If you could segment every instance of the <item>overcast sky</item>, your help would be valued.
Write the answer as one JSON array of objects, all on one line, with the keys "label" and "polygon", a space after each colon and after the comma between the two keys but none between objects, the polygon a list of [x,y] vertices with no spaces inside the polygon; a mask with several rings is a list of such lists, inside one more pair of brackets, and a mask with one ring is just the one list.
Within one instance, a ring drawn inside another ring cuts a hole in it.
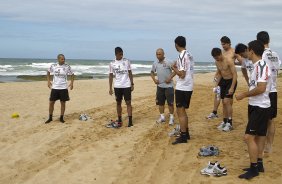
[{"label": "overcast sky", "polygon": [[181,35],[187,37],[187,49],[190,50],[196,62],[211,62],[210,50],[214,47],[220,47],[220,38],[225,35],[230,38],[234,47],[238,42],[247,43],[256,38],[257,32],[264,30],[269,32],[271,39],[271,48],[282,55],[282,0],[276,0],[153,0],[36,0],[0,0],[0,58],[55,58],[58,53],[64,53],[66,58],[97,59],[114,59],[114,47],[121,46],[124,50],[124,56],[132,60],[155,60],[155,50],[160,47],[164,48],[167,57],[173,59],[178,55],[174,47],[174,40],[176,36]]}]

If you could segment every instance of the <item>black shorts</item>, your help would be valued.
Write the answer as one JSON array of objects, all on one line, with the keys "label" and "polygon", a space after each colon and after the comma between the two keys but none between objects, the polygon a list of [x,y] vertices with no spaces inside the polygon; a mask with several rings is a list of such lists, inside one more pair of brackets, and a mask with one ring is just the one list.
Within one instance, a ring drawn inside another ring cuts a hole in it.
[{"label": "black shorts", "polygon": [[60,100],[61,101],[68,101],[70,100],[69,96],[68,89],[52,89],[51,92],[49,100],[52,101]]},{"label": "black shorts", "polygon": [[167,104],[170,106],[172,106],[174,102],[174,88],[172,87],[166,88],[162,88],[158,86],[157,85],[156,100],[156,105],[160,105],[163,106],[165,104],[165,100],[167,100]]},{"label": "black shorts", "polygon": [[262,108],[257,106],[253,106],[249,105],[248,108],[248,123],[246,129],[245,134],[261,136],[266,136],[267,131],[267,127],[269,119],[270,108]]},{"label": "black shorts", "polygon": [[271,104],[270,111],[270,119],[276,118],[277,116],[277,92],[270,92],[269,95],[270,100]]},{"label": "black shorts", "polygon": [[192,96],[193,91],[187,91],[175,90],[175,95],[176,107],[178,108],[183,107],[187,109],[188,108],[189,108],[191,96]]},{"label": "black shorts", "polygon": [[114,90],[117,103],[118,102],[122,101],[123,97],[125,101],[131,101],[131,87],[127,87],[129,88],[114,88]]},{"label": "black shorts", "polygon": [[222,78],[219,83],[218,85],[220,86],[220,93],[221,99],[227,98],[231,98],[232,99],[234,94],[236,90],[237,84],[237,80],[235,85],[234,87],[234,91],[232,95],[229,95],[229,92],[228,92],[232,84],[232,80],[234,79],[224,79]]}]

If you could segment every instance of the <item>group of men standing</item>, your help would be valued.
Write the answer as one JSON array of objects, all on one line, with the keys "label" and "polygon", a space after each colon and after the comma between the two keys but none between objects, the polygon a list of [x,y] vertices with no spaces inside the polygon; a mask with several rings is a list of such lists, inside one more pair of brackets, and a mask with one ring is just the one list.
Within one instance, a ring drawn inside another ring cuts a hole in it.
[{"label": "group of men standing", "polygon": [[[241,178],[250,179],[256,176],[261,172],[264,172],[263,161],[263,151],[271,151],[275,129],[273,121],[277,114],[277,94],[276,83],[280,62],[278,55],[269,48],[269,36],[267,32],[263,31],[257,34],[257,40],[251,41],[247,46],[243,44],[238,44],[234,50],[231,46],[231,42],[229,38],[225,36],[221,38],[221,43],[223,51],[219,48],[213,48],[211,54],[215,61],[217,69],[214,80],[215,86],[220,88],[220,99],[215,96],[214,103],[214,108],[211,114],[206,118],[210,119],[218,117],[217,111],[221,98],[223,106],[223,120],[218,127],[222,131],[231,131],[233,128],[233,98],[237,85],[237,75],[235,64],[241,65],[243,75],[249,87],[248,91],[235,95],[236,99],[239,100],[249,97],[248,116],[248,122],[245,134],[245,140],[247,144],[250,158],[250,167],[244,170],[247,172],[239,176]],[[176,105],[176,110],[180,126],[180,136],[175,139],[172,143],[174,145],[182,143],[187,143],[190,138],[188,123],[188,116],[186,111],[189,107],[193,89],[194,81],[193,77],[194,69],[194,62],[193,57],[190,52],[186,49],[186,39],[182,36],[178,36],[174,41],[176,49],[179,53],[177,60],[173,62],[167,59],[163,49],[159,48],[156,52],[156,56],[158,60],[153,63],[151,71],[151,77],[153,81],[157,86],[156,95],[156,103],[159,107],[160,116],[157,120],[157,123],[165,123],[164,105],[167,100],[169,112],[169,125],[174,125],[174,98]],[[128,127],[133,126],[132,115],[131,94],[134,89],[134,84],[130,61],[124,58],[122,48],[116,46],[115,51],[115,59],[109,64],[109,95],[115,94],[117,115],[118,115],[117,124],[122,127],[122,100],[124,99],[126,103],[128,118]],[[65,101],[69,101],[67,81],[67,75],[72,75],[71,80],[70,89],[72,89],[74,77],[69,65],[65,64],[65,58],[61,53],[58,57],[58,63],[51,66],[47,73],[48,87],[52,89],[50,97],[49,114],[49,119],[44,123],[51,123],[55,101],[59,99],[61,102],[61,111],[60,122],[64,122]],[[50,73],[54,73],[53,84],[50,81]],[[175,91],[173,79],[176,75]],[[268,136],[266,147],[265,146],[266,135]]]}]

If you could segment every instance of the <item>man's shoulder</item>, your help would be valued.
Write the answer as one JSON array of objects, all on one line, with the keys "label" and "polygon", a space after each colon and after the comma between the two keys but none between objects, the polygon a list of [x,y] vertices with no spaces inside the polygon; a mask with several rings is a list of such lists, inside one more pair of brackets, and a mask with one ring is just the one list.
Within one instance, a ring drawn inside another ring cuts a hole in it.
[{"label": "man's shoulder", "polygon": [[57,67],[58,65],[58,63],[53,63],[49,66],[52,67]]}]

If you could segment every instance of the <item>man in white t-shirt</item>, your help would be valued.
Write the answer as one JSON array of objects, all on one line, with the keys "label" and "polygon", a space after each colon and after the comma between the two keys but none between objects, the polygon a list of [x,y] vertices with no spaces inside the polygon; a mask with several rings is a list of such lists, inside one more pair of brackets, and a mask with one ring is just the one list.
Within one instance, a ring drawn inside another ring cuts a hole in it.
[{"label": "man in white t-shirt", "polygon": [[116,56],[115,60],[110,63],[109,70],[109,94],[112,95],[113,93],[113,76],[115,75],[114,87],[114,91],[116,99],[117,107],[117,112],[118,118],[117,122],[120,127],[122,124],[122,107],[121,105],[123,97],[126,103],[128,116],[128,127],[129,127],[133,126],[132,117],[131,95],[131,93],[134,89],[133,77],[131,69],[131,65],[129,60],[125,58],[123,58],[123,52],[122,48],[116,46],[115,51],[115,56]]},{"label": "man in white t-shirt", "polygon": [[254,40],[248,44],[248,58],[253,62],[254,66],[254,70],[251,75],[249,81],[249,91],[244,92],[236,95],[236,100],[241,100],[249,96],[248,115],[248,122],[245,133],[245,142],[247,143],[250,160],[250,168],[242,169],[247,172],[239,176],[239,178],[246,179],[250,179],[259,175],[259,172],[264,172],[263,162],[262,161],[265,142],[267,130],[267,125],[269,120],[270,106],[270,102],[269,93],[271,86],[271,70],[267,63],[262,58],[264,50],[264,45],[259,40]]},{"label": "man in white t-shirt", "polygon": [[267,62],[271,70],[272,78],[272,83],[269,95],[271,104],[271,108],[270,119],[268,125],[267,137],[266,142],[265,152],[271,152],[273,143],[274,135],[275,131],[274,118],[276,118],[277,114],[277,80],[278,72],[280,68],[280,62],[281,62],[277,53],[273,51],[269,48],[269,44],[270,40],[269,35],[266,31],[262,31],[258,33],[257,34],[257,40],[261,41],[264,45],[265,49],[263,55],[262,54],[262,59]]},{"label": "man in white t-shirt", "polygon": [[[74,77],[74,74],[71,69],[70,65],[66,64],[65,63],[65,57],[62,53],[57,56],[58,63],[52,64],[48,70],[47,73],[47,77],[48,87],[53,90],[51,90],[49,106],[49,119],[44,123],[49,123],[53,120],[52,118],[54,109],[54,105],[56,100],[60,100],[61,105],[61,109],[60,122],[64,123],[64,114],[66,105],[66,101],[70,100],[68,92],[68,88],[67,76],[71,74],[71,81],[69,85],[69,87],[72,91],[73,87]],[[51,83],[51,74],[53,74],[53,83]]]},{"label": "man in white t-shirt", "polygon": [[244,77],[246,81],[248,86],[249,86],[249,77],[251,74],[253,70],[253,65],[252,61],[248,60],[248,57],[247,46],[241,43],[240,43],[236,45],[235,50],[235,55],[237,59],[241,64],[241,70]]},{"label": "man in white t-shirt", "polygon": [[176,64],[171,68],[175,71],[170,75],[172,76],[177,75],[176,78],[175,97],[177,112],[178,117],[180,125],[180,137],[176,138],[176,140],[171,144],[175,145],[181,143],[187,143],[187,142],[190,138],[189,130],[188,125],[188,116],[186,112],[186,109],[188,109],[190,104],[190,100],[192,95],[194,82],[193,79],[194,63],[192,55],[186,50],[186,41],[185,37],[182,36],[178,36],[175,40],[175,47],[179,54]]}]

